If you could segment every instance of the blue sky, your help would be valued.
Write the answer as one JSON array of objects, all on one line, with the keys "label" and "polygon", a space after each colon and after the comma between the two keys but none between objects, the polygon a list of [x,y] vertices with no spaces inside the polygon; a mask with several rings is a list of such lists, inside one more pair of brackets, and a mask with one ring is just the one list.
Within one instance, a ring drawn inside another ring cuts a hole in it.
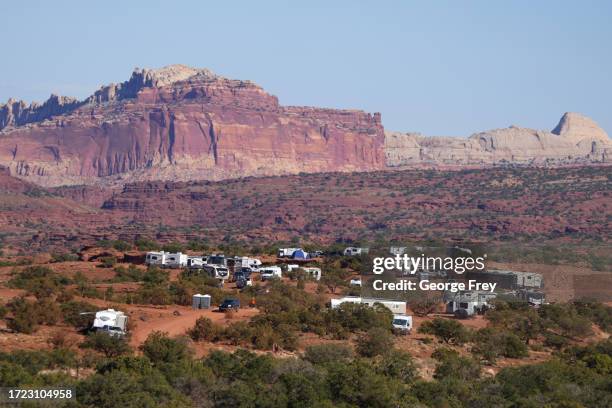
[{"label": "blue sky", "polygon": [[612,134],[612,2],[608,1],[330,1],[142,1],[108,1],[99,2],[69,1],[6,2],[1,7],[0,102],[12,96],[29,101],[46,99],[51,92],[83,98],[105,83],[126,81],[134,67],[157,67],[177,63],[209,68],[224,76],[255,81],[286,104],[362,109],[381,113],[387,130],[418,131],[430,135],[468,135],[474,132],[514,124],[541,129],[552,129],[564,111],[577,111],[590,116]]}]

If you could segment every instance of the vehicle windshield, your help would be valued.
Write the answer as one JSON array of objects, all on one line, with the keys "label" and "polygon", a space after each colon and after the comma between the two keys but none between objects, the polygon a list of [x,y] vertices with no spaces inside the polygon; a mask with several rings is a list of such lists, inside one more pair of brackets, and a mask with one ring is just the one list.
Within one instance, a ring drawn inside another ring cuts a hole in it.
[{"label": "vehicle windshield", "polygon": [[394,325],[407,326],[408,322],[407,320],[401,319],[394,319],[393,322]]}]

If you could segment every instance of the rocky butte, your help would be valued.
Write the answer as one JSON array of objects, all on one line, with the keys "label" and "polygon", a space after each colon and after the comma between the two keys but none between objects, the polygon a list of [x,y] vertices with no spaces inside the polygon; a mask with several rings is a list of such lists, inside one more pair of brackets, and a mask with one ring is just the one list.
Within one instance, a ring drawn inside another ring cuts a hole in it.
[{"label": "rocky butte", "polygon": [[386,164],[390,167],[397,167],[421,165],[455,166],[469,165],[476,166],[502,164],[552,165],[607,163],[612,162],[612,143],[606,133],[593,120],[578,113],[565,113],[555,128],[551,131],[537,130],[513,126],[503,129],[498,129],[477,133],[467,138],[443,137],[427,137],[417,133],[386,132],[385,145]]},{"label": "rocky butte", "polygon": [[44,186],[87,184],[117,184],[145,180],[215,180],[247,176],[279,175],[303,172],[379,170],[384,168],[384,132],[379,114],[371,114],[356,110],[340,110],[305,107],[281,106],[277,99],[252,82],[223,78],[206,69],[198,69],[180,65],[174,65],[155,70],[136,69],[128,81],[103,87],[83,101],[54,96],[41,105],[12,101],[0,106],[0,164],[8,168],[13,175]]}]

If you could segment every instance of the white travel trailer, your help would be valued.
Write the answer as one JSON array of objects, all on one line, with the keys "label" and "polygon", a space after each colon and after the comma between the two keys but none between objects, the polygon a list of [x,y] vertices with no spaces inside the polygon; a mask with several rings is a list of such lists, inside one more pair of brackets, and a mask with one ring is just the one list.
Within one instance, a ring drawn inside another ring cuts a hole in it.
[{"label": "white travel trailer", "polygon": [[108,309],[96,312],[92,328],[93,330],[105,332],[112,336],[118,336],[120,337],[125,335],[127,331],[127,327],[128,317],[123,312],[112,309]]},{"label": "white travel trailer", "polygon": [[148,265],[157,265],[163,267],[174,268],[187,266],[188,256],[180,252],[176,253],[172,253],[161,251],[159,252],[148,252],[145,259],[145,263]]},{"label": "white travel trailer", "polygon": [[166,254],[164,251],[156,252],[158,251],[154,251],[150,252],[147,252],[145,260],[146,265],[157,265],[162,266],[165,264],[167,252]]},{"label": "white travel trailer", "polygon": [[295,269],[301,268],[300,267],[300,266],[296,264],[288,264],[287,267],[287,271],[290,272]]},{"label": "white travel trailer", "polygon": [[369,252],[369,248],[355,247],[348,247],[344,250],[343,254],[346,256],[354,256],[359,255],[366,254]]},{"label": "white travel trailer", "polygon": [[200,269],[206,264],[206,260],[202,257],[193,256],[189,256],[187,260],[187,265],[189,268]]},{"label": "white travel trailer", "polygon": [[165,262],[164,266],[170,268],[176,268],[183,267],[187,266],[187,262],[188,258],[187,254],[184,254],[180,252],[176,253],[167,253],[166,255]]},{"label": "white travel trailer", "polygon": [[497,293],[492,293],[488,291],[464,291],[460,292],[446,292],[444,298],[447,303],[446,310],[447,313],[456,313],[464,309],[467,316],[471,316],[486,308],[490,307],[490,302],[497,297]]},{"label": "white travel trailer", "polygon": [[261,280],[263,281],[275,278],[281,278],[282,276],[282,271],[280,267],[278,266],[266,266],[268,267],[263,267],[258,270],[260,274]]},{"label": "white travel trailer", "polygon": [[314,267],[303,267],[302,269],[304,270],[306,274],[313,278],[313,279],[318,281],[321,279],[321,275],[322,273],[320,268]]},{"label": "white travel trailer", "polygon": [[291,257],[295,251],[301,250],[301,248],[279,248],[278,253],[278,257],[280,258],[287,257]]},{"label": "white travel trailer", "polygon": [[371,307],[378,303],[386,307],[395,315],[405,315],[407,310],[406,306],[406,302],[402,301],[396,301],[385,299],[366,298],[351,296],[341,298],[337,299],[331,299],[331,307],[335,308],[339,306],[343,303],[356,303],[365,304]]},{"label": "white travel trailer", "polygon": [[235,259],[234,257],[235,266],[233,267],[238,268],[244,267],[255,268],[261,266],[262,262],[258,259],[256,258],[244,257],[236,257]]}]

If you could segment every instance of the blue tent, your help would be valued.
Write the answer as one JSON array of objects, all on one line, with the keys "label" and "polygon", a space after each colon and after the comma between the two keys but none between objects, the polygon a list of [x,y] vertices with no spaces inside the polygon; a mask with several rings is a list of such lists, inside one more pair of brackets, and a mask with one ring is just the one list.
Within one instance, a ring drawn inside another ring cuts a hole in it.
[{"label": "blue tent", "polygon": [[299,250],[294,251],[292,255],[292,258],[295,259],[307,259],[308,257],[308,253],[301,249],[297,249]]}]

